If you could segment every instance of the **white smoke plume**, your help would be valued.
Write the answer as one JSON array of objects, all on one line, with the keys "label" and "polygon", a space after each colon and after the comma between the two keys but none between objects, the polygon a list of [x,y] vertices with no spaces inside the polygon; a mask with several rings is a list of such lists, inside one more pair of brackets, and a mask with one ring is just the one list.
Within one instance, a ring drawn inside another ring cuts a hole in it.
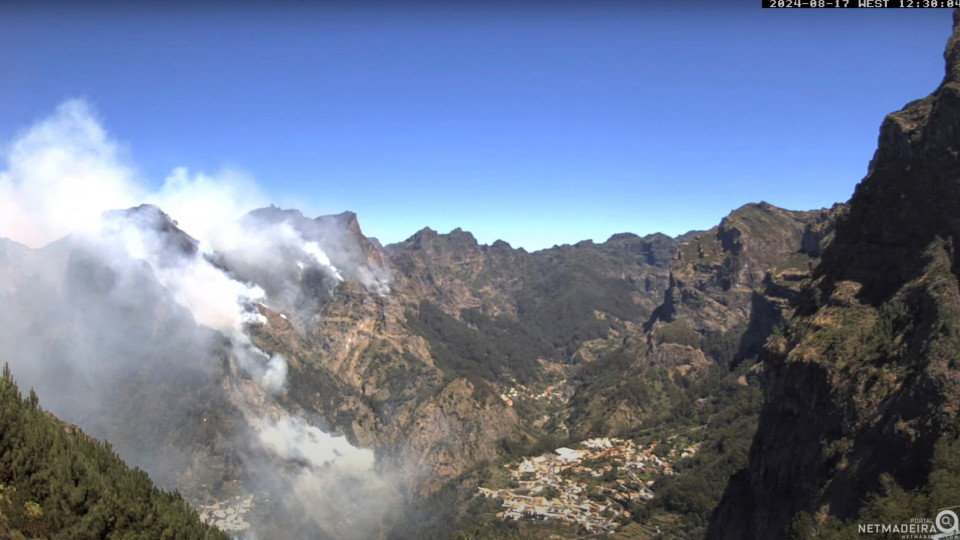
[{"label": "white smoke plume", "polygon": [[140,202],[145,194],[132,181],[134,171],[120,162],[120,147],[109,138],[84,101],[71,100],[60,105],[52,116],[37,123],[17,137],[7,153],[7,169],[0,173],[0,235],[34,248],[40,247],[73,231],[96,226],[102,212],[109,209],[129,207]]},{"label": "white smoke plume", "polygon": [[299,308],[304,295],[303,287],[313,273],[319,281],[322,294],[329,295],[338,283],[344,280],[339,270],[333,265],[325,252],[314,242],[305,240],[299,231],[286,222],[264,222],[257,220],[253,222],[233,222],[222,230],[214,247],[234,273],[243,279],[262,284],[270,296],[262,302],[275,311],[293,311]]},{"label": "white smoke plume", "polygon": [[137,212],[110,215],[100,221],[93,235],[87,230],[83,236],[96,243],[102,254],[109,254],[113,262],[128,259],[147,262],[162,285],[171,292],[175,300],[190,311],[197,323],[222,331],[241,331],[242,323],[249,320],[248,310],[243,307],[263,299],[264,291],[255,285],[238,282],[211,264],[187,238],[181,238],[181,245],[170,245],[171,232],[160,230],[165,218],[156,207],[140,207]]},{"label": "white smoke plume", "polygon": [[[303,304],[303,290],[311,288],[328,295],[345,279],[361,282],[370,290],[385,293],[389,277],[382,269],[368,267],[336,228],[318,224],[309,239],[288,221],[242,221],[241,217],[267,202],[251,177],[228,170],[211,175],[176,168],[155,191],[125,161],[125,149],[108,135],[87,103],[72,99],[59,106],[53,114],[18,134],[9,146],[0,175],[0,298],[8,308],[0,313],[0,350],[22,384],[35,387],[45,407],[99,437],[122,436],[140,442],[117,446],[122,456],[174,487],[187,456],[160,455],[167,441],[197,417],[196,402],[215,408],[222,391],[215,359],[225,353],[238,376],[251,378],[263,394],[257,400],[270,400],[287,392],[289,365],[281,355],[264,353],[253,344],[248,328],[267,323],[258,306],[287,311]],[[344,516],[378,500],[384,513],[393,499],[374,494],[391,492],[385,476],[377,473],[372,451],[355,448],[344,437],[334,437],[289,413],[275,413],[270,421],[250,413],[249,402],[240,403],[254,443],[271,451],[278,459],[297,463],[293,492],[302,508],[328,508],[310,516],[322,530],[331,530],[329,520],[364,520],[364,515]],[[333,493],[352,491],[366,502],[351,507]],[[280,475],[278,468],[265,463],[253,474]],[[370,488],[344,488],[338,484],[345,479]],[[143,390],[131,401],[132,387]],[[259,479],[260,486],[273,485],[269,479]]]},{"label": "white smoke plume", "polygon": [[179,227],[201,241],[205,248],[220,249],[243,240],[236,237],[235,221],[254,208],[264,207],[269,203],[252,178],[239,171],[226,169],[213,176],[200,173],[191,174],[187,169],[181,167],[174,170],[165,180],[159,192],[148,195],[145,202],[157,205],[177,220]]},{"label": "white smoke plume", "polygon": [[258,430],[261,441],[276,452],[281,457],[288,460],[303,460],[313,467],[322,467],[332,463],[342,464],[346,470],[355,472],[367,470],[375,465],[374,455],[372,451],[354,447],[343,437],[334,437],[296,418],[283,417],[277,420],[264,419]]}]

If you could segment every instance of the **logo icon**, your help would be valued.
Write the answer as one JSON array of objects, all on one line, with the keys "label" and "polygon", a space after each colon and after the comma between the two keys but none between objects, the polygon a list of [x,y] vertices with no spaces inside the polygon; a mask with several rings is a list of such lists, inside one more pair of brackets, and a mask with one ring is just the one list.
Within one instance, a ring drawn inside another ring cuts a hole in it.
[{"label": "logo icon", "polygon": [[930,537],[933,539],[950,538],[960,533],[960,519],[955,511],[948,509],[942,509],[937,515],[935,521],[935,525],[940,532]]}]

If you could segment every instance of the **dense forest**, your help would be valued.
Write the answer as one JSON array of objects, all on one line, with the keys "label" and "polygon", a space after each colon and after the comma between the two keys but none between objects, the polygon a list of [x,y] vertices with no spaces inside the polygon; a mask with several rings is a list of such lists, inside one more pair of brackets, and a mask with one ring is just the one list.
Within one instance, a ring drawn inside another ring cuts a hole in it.
[{"label": "dense forest", "polygon": [[226,535],[200,521],[198,516],[177,493],[171,494],[157,489],[143,470],[128,468],[107,443],[94,440],[75,427],[63,422],[43,411],[33,390],[26,398],[22,397],[9,368],[5,365],[0,383],[0,538],[105,539],[153,538],[160,539],[227,539]]}]

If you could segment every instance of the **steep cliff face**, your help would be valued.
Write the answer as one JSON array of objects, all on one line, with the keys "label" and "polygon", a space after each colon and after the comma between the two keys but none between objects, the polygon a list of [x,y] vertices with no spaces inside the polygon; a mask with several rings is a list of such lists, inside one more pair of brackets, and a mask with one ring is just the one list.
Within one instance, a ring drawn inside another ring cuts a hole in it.
[{"label": "steep cliff face", "polygon": [[791,281],[808,273],[824,245],[830,240],[837,217],[843,210],[842,204],[829,209],[802,212],[785,210],[762,202],[743,206],[724,218],[718,226],[699,234],[679,247],[670,268],[670,285],[658,317],[668,322],[681,318],[688,320],[699,332],[718,333],[726,332],[747,321],[751,313],[753,293],[762,289],[766,280],[773,278]]},{"label": "steep cliff face", "polygon": [[822,248],[830,242],[837,216],[844,211],[843,205],[816,211],[789,211],[764,203],[743,205],[724,218],[719,225],[707,231],[688,233],[671,256],[669,287],[648,322],[625,333],[613,354],[607,354],[597,367],[586,367],[576,377],[577,385],[572,400],[569,424],[577,435],[592,433],[625,433],[640,426],[650,426],[674,416],[683,399],[674,389],[688,387],[710,372],[719,373],[736,367],[742,361],[754,361],[761,345],[795,308],[800,284],[818,264]]},{"label": "steep cliff face", "polygon": [[960,308],[955,241],[960,238],[960,50],[960,12],[954,12],[954,32],[946,49],[947,76],[934,93],[886,117],[881,127],[878,148],[867,175],[859,185],[812,280],[803,287],[800,307],[784,331],[767,342],[764,364],[765,400],[748,467],[734,478],[711,520],[709,538],[773,538],[783,536],[792,524],[794,533],[806,536],[821,528],[843,529],[842,523],[864,515],[875,496],[887,497],[901,489],[925,494],[917,517],[933,517],[937,508],[956,505],[958,501],[942,500],[931,488],[934,448],[954,430],[960,409],[960,375],[956,352],[960,346]]}]

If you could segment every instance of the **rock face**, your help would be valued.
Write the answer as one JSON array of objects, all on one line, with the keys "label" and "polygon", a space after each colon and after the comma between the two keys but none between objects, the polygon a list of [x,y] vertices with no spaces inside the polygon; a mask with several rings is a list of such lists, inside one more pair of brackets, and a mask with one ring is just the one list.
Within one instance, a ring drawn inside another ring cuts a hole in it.
[{"label": "rock face", "polygon": [[844,206],[836,204],[832,209],[802,212],[785,210],[762,202],[742,206],[723,219],[718,226],[695,236],[680,246],[670,268],[670,286],[666,294],[663,307],[657,312],[658,318],[668,322],[682,317],[691,322],[697,331],[719,333],[728,331],[747,320],[751,314],[753,293],[763,288],[764,282],[772,277],[790,279],[789,274],[805,275],[812,267],[823,245],[831,239],[833,225]]},{"label": "rock face", "polygon": [[[393,288],[397,293],[420,301],[428,300],[453,317],[459,318],[462,310],[476,308],[489,315],[508,315],[542,325],[545,312],[555,308],[563,311],[576,310],[575,302],[588,312],[598,307],[627,300],[636,308],[628,308],[630,317],[647,316],[660,302],[667,283],[667,269],[677,241],[660,233],[643,237],[630,234],[613,235],[606,243],[581,242],[532,253],[513,248],[505,242],[498,241],[489,246],[481,246],[470,233],[457,229],[441,236],[427,227],[405,241],[385,247],[398,278]],[[566,288],[584,296],[572,298]]]},{"label": "rock face", "polygon": [[[737,208],[711,230],[685,234],[670,260],[668,286],[659,305],[646,323],[625,331],[615,354],[608,355],[598,368],[585,369],[579,376],[571,404],[570,428],[580,436],[599,433],[627,433],[639,426],[652,426],[668,420],[679,400],[670,387],[690,385],[713,368],[731,369],[743,362],[753,363],[760,348],[774,330],[794,311],[801,281],[809,276],[818,263],[822,248],[830,242],[836,217],[844,211],[843,205],[807,212],[787,211],[763,202]],[[618,373],[615,377],[604,376],[604,371]],[[661,379],[665,384],[652,383]]]},{"label": "rock face", "polygon": [[[427,494],[459,475],[480,460],[495,460],[505,442],[516,438],[516,416],[483,381],[469,382],[458,374],[440,369],[426,340],[407,326],[408,311],[419,304],[420,290],[405,294],[402,287],[384,288],[404,279],[402,274],[388,270],[396,265],[378,243],[362,235],[354,213],[308,219],[295,211],[268,208],[252,212],[246,220],[257,225],[284,223],[303,240],[315,242],[330,255],[330,262],[337,268],[352,268],[352,273],[343,272],[342,280],[308,302],[286,302],[293,309],[260,306],[267,323],[251,329],[255,344],[264,351],[283,354],[290,366],[288,405],[315,414],[362,446],[376,448],[383,461],[400,474],[410,493]],[[308,275],[303,271],[284,283],[296,285],[295,298],[310,297]],[[465,243],[455,257],[442,263],[466,265],[469,249],[480,250],[475,241]],[[456,305],[460,296],[446,295],[447,305]]]},{"label": "rock face", "polygon": [[784,536],[789,526],[802,535],[865,515],[873,498],[923,488],[925,493],[919,516],[934,516],[937,508],[955,505],[957,501],[941,500],[932,486],[935,447],[947,441],[960,413],[960,377],[956,352],[960,346],[960,300],[955,243],[960,236],[960,12],[954,12],[954,32],[946,48],[946,78],[931,95],[887,116],[881,127],[878,148],[866,177],[858,186],[812,279],[802,289],[800,307],[783,332],[767,342],[763,381],[766,398],[747,468],[731,480],[723,501],[712,516],[708,538],[774,538]]}]

